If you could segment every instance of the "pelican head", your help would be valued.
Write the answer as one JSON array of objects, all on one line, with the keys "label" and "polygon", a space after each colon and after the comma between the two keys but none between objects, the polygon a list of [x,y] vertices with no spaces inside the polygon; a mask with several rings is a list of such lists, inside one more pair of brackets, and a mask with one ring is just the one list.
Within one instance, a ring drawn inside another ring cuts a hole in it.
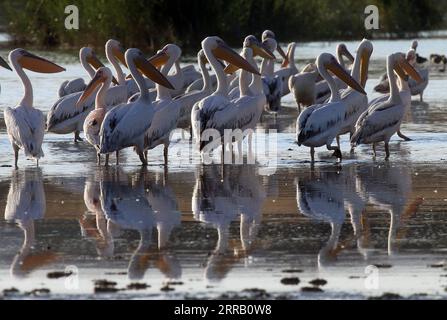
[{"label": "pelican head", "polygon": [[276,36],[274,32],[270,30],[265,30],[262,35],[262,41],[266,41],[265,40],[270,38],[271,39],[276,39]]},{"label": "pelican head", "polygon": [[277,58],[274,55],[267,46],[263,45],[255,36],[251,35],[250,35],[245,38],[244,43],[244,45],[243,43],[244,48],[250,48],[252,49],[255,56],[259,56],[266,59],[273,59]]},{"label": "pelican head", "polygon": [[112,39],[111,39],[107,41],[105,46],[107,55],[111,53],[112,54],[124,65],[127,67],[127,65],[125,59],[125,50],[121,43],[119,41]]},{"label": "pelican head", "polygon": [[99,59],[93,49],[89,47],[84,47],[80,49],[80,53],[79,53],[81,61],[85,61],[93,67],[93,68],[98,69],[102,67],[104,67],[104,65]]},{"label": "pelican head", "polygon": [[126,51],[125,55],[126,63],[129,67],[129,62],[136,67],[140,72],[153,81],[165,87],[171,89],[175,89],[172,85],[160,71],[155,67],[145,58],[144,53],[140,50],[136,48],[131,48]]},{"label": "pelican head", "polygon": [[0,58],[0,66],[11,71],[12,71],[12,69],[6,61],[1,57]]},{"label": "pelican head", "polygon": [[43,58],[30,53],[23,49],[18,48],[10,52],[9,59],[12,64],[18,63],[22,68],[35,72],[40,73],[58,73],[64,71],[66,69],[50,61]]},{"label": "pelican head", "polygon": [[343,43],[339,43],[337,47],[337,53],[339,56],[343,56],[347,58],[352,64],[354,62],[354,58],[347,48],[345,44]]},{"label": "pelican head", "polygon": [[423,82],[423,80],[419,73],[416,70],[407,59],[405,55],[402,53],[396,53],[390,56],[393,68],[399,76],[400,78],[405,79],[409,76],[415,80],[419,83]]},{"label": "pelican head", "polygon": [[180,57],[182,53],[181,48],[174,44],[168,44],[162,49],[157,52],[158,53],[149,59],[149,60],[154,66],[158,68],[168,63],[168,61],[177,61]]},{"label": "pelican head", "polygon": [[78,107],[84,103],[95,91],[98,86],[107,82],[111,83],[113,75],[109,68],[105,67],[101,67],[96,71],[95,75],[88,85],[79,99],[76,105]]},{"label": "pelican head", "polygon": [[338,62],[334,56],[328,53],[323,53],[318,56],[316,63],[320,72],[328,70],[330,71],[344,82],[353,89],[361,93],[366,95],[366,93],[361,85],[350,76],[346,71]]},{"label": "pelican head", "polygon": [[367,39],[363,39],[359,46],[357,50],[360,55],[361,62],[360,77],[360,84],[364,87],[365,87],[367,79],[368,79],[368,72],[370,60],[371,56],[373,52],[373,47],[372,43],[368,40]]},{"label": "pelican head", "polygon": [[208,54],[211,53],[214,57],[218,59],[227,61],[227,62],[256,75],[260,75],[259,71],[258,71],[247,61],[236,52],[227,45],[222,39],[218,37],[213,36],[205,38],[202,43],[202,47],[209,60]]},{"label": "pelican head", "polygon": [[417,59],[415,49],[411,49],[407,52],[406,56],[406,60],[413,66],[416,64],[416,57]]},{"label": "pelican head", "polygon": [[418,46],[418,42],[419,41],[415,40],[412,42],[411,49],[414,49],[416,51]]}]

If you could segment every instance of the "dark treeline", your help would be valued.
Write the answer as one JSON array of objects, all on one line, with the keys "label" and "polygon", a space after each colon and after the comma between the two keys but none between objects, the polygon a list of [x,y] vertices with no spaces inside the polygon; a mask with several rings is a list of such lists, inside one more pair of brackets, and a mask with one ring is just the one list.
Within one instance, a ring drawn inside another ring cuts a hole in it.
[{"label": "dark treeline", "polygon": [[[110,36],[119,39],[128,46],[136,46],[146,48],[155,48],[167,42],[176,42],[185,48],[196,49],[206,35],[219,35],[232,45],[238,45],[244,36],[251,33],[258,35],[266,28],[274,30],[281,41],[297,40],[301,41],[339,39],[352,39],[366,36],[377,37],[385,34],[397,37],[414,37],[418,31],[443,28],[446,0],[395,0],[272,0],[89,0],[2,0],[3,22],[16,45],[26,44],[44,47],[58,46],[65,47],[77,47],[88,44],[93,45],[103,44]],[[380,30],[373,33],[364,30],[364,8],[370,4],[377,5],[380,10]],[[64,8],[70,4],[77,5],[80,11],[80,31],[66,30],[64,26],[65,17]]]}]

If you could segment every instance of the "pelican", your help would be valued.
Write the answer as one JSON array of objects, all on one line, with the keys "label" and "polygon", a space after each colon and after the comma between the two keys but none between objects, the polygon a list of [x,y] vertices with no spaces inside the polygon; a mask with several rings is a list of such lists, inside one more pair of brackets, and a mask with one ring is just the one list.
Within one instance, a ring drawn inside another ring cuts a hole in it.
[{"label": "pelican", "polygon": [[[108,106],[106,104],[106,96],[112,82],[112,73],[108,67],[102,67],[97,70],[95,75],[84,91],[82,95],[79,99],[76,108],[83,104],[93,93],[96,93],[95,105],[95,109],[89,113],[85,119],[83,126],[83,130],[85,133],[86,140],[96,149],[97,155],[97,164],[101,165],[100,142],[100,138],[99,133],[105,116],[108,110]],[[106,166],[108,166],[109,160],[109,156],[107,153],[106,158]],[[118,150],[116,154],[118,165]],[[95,90],[100,86],[101,86],[99,90]]]},{"label": "pelican", "polygon": [[445,72],[447,63],[447,57],[444,55],[436,54],[432,54],[431,53],[430,58],[431,63],[436,64],[440,64],[442,63],[443,65],[441,69],[438,70],[441,72]]},{"label": "pelican", "polygon": [[[83,141],[80,137],[80,132],[82,131],[86,116],[94,109],[95,97],[93,94],[81,104],[76,105],[82,95],[82,92],[78,92],[63,97],[56,101],[47,115],[46,130],[56,134],[65,134],[74,133],[74,142]],[[126,102],[128,97],[127,87],[122,81],[119,85],[112,87],[108,90],[106,97],[106,105],[110,107]],[[122,60],[122,49],[114,47],[116,42],[107,42],[106,52],[110,60],[112,56],[111,52]],[[116,69],[117,75],[119,78],[122,73],[121,69],[114,59],[111,62]],[[94,76],[95,72],[94,70],[92,76]]]},{"label": "pelican", "polygon": [[419,56],[419,54],[417,52],[418,45],[418,41],[416,40],[415,39],[412,43],[411,48],[412,49],[415,51],[415,56],[416,60],[415,60],[417,64],[423,64],[427,62],[428,60],[427,58]]},{"label": "pelican", "polygon": [[13,108],[6,108],[4,112],[4,117],[6,125],[8,136],[14,151],[15,161],[15,168],[18,168],[18,160],[19,150],[22,148],[26,156],[36,159],[38,164],[40,158],[44,156],[42,149],[45,127],[45,118],[42,112],[33,107],[33,90],[31,82],[23,69],[41,73],[58,73],[66,70],[65,69],[47,60],[32,54],[22,49],[16,49],[10,52],[9,57],[10,62],[13,68],[21,80],[24,88],[24,96],[17,106]]},{"label": "pelican", "polygon": [[216,119],[216,112],[221,117],[226,116],[225,111],[229,107],[234,113],[234,103],[229,100],[228,95],[228,85],[226,76],[222,64],[216,59],[221,59],[252,73],[260,74],[253,66],[233,50],[221,39],[217,37],[207,37],[202,43],[202,48],[218,79],[218,85],[216,91],[211,95],[203,99],[194,105],[191,115],[191,121],[193,128],[193,132],[195,140],[202,150],[205,144],[201,142],[201,137],[206,129],[216,127],[217,123],[213,121],[218,120],[221,124],[222,118]]},{"label": "pelican", "polygon": [[[264,58],[261,64],[261,73],[263,77],[264,91],[267,99],[266,110],[273,112],[277,112],[280,108],[283,89],[282,77],[280,75],[276,75],[274,69],[274,65],[275,61],[271,59],[266,59]],[[282,49],[278,44],[276,40],[275,35],[271,30],[265,30],[262,36],[263,45],[267,47],[271,52],[278,51],[284,60],[287,60],[287,56]]]},{"label": "pelican", "polygon": [[131,102],[117,106],[108,112],[105,117],[100,132],[100,153],[105,154],[118,151],[125,148],[135,146],[138,154],[143,165],[147,164],[144,154],[144,142],[145,134],[151,125],[154,114],[154,108],[147,89],[146,82],[138,70],[139,70],[154,81],[172,89],[173,87],[165,77],[148,61],[144,57],[143,53],[137,49],[130,49],[126,51],[125,59],[133,78],[138,85],[141,95],[135,102]]},{"label": "pelican", "polygon": [[[350,132],[350,138],[355,131],[355,124],[362,113],[368,109],[368,99],[367,95],[354,90],[350,88],[346,88],[341,94],[341,100],[347,107],[344,116],[344,124],[337,136],[337,143],[340,148],[340,143],[339,136]],[[353,68],[351,74],[352,78],[360,84],[364,89],[368,78],[368,72],[370,59],[373,51],[373,46],[371,42],[365,39],[358,46]],[[350,152],[354,152],[352,148]]]},{"label": "pelican", "polygon": [[[95,53],[91,48],[87,47],[82,47],[79,52],[79,58],[82,66],[87,72],[90,78],[93,78],[95,73],[95,69],[105,66],[101,62],[97,57]],[[58,97],[61,98],[70,94],[84,91],[87,85],[83,78],[78,78],[71,80],[67,80],[62,83],[58,91]]]},{"label": "pelican", "polygon": [[[315,64],[312,63],[305,66],[302,71],[298,74],[291,76],[288,81],[289,89],[293,94],[298,107],[300,113],[301,109],[312,105],[316,103],[324,103],[330,96],[331,92],[327,82],[322,79]],[[354,58],[348,50],[345,44],[342,43],[338,45],[336,50],[338,63],[345,69],[347,70],[344,58],[345,56],[352,64]],[[334,77],[339,88],[342,89],[346,88],[346,84],[338,78]]]},{"label": "pelican", "polygon": [[282,64],[282,68],[274,72],[275,76],[279,76],[281,78],[282,86],[282,94],[281,92],[282,97],[290,93],[290,89],[288,85],[289,79],[293,76],[299,72],[295,64],[295,57],[296,43],[292,41],[288,46],[286,57]]},{"label": "pelican", "polygon": [[[407,113],[411,106],[411,91],[409,87],[409,77],[401,78],[399,77],[398,85],[399,87],[399,93],[401,97],[402,101],[406,108]],[[388,100],[390,95],[389,94],[384,94],[372,100],[369,105],[371,106]],[[398,136],[405,141],[411,141],[411,139],[403,134],[400,129],[396,132]],[[412,57],[411,53],[415,49],[410,49],[406,56],[407,61],[411,63],[411,57]],[[385,83],[389,88],[388,82]]]},{"label": "pelican", "polygon": [[[408,83],[410,90],[412,96],[420,95],[420,101],[423,102],[423,94],[429,82],[429,68],[422,68],[417,65],[418,56],[415,51],[417,47],[417,41],[412,43],[412,47],[407,54],[407,58],[411,64],[418,73],[422,79],[422,81],[418,82],[413,79],[409,79]],[[379,84],[373,89],[377,92],[382,93],[389,93],[390,89],[390,85],[389,83],[387,74],[384,74],[381,78]]]},{"label": "pelican", "polygon": [[[231,90],[229,94],[229,99],[234,100],[241,97],[241,90],[243,90],[245,95],[254,95],[257,90],[254,86],[255,86],[255,81],[252,81],[251,73],[241,70],[239,77],[239,86]],[[271,53],[269,49],[258,41],[254,35],[250,35],[245,38],[243,45],[243,49],[242,54],[247,52],[243,50],[246,48],[252,48],[252,57],[259,56],[265,59],[275,59],[275,56]],[[231,73],[236,71],[238,68],[230,64],[225,70],[226,73]],[[253,58],[250,62],[253,66],[257,65]],[[248,57],[242,56],[246,59]]]},{"label": "pelican", "polygon": [[[146,160],[147,162],[147,151],[155,148],[160,145],[164,145],[164,164],[168,165],[168,154],[171,132],[176,129],[178,120],[180,115],[181,104],[177,100],[173,100],[171,94],[171,90],[157,84],[157,97],[156,101],[152,103],[155,112],[150,126],[145,135],[144,142],[144,147]],[[166,77],[174,64],[176,64],[181,55],[181,50],[176,44],[168,44],[153,57],[149,60],[156,68],[161,67],[160,72]]]},{"label": "pelican", "polygon": [[176,97],[175,99],[181,106],[179,118],[177,122],[177,127],[183,129],[191,129],[191,139],[192,137],[191,112],[193,107],[195,103],[203,99],[208,96],[212,93],[212,82],[206,65],[208,62],[202,48],[198,53],[197,57],[200,68],[202,74],[203,82],[203,86],[201,89],[187,92],[183,95]]},{"label": "pelican", "polygon": [[385,143],[386,159],[389,159],[390,154],[389,149],[389,142],[391,137],[396,133],[399,128],[404,116],[406,108],[399,93],[396,77],[394,71],[398,73],[400,78],[406,78],[405,72],[418,82],[422,81],[421,77],[411,64],[405,58],[404,54],[400,53],[395,53],[387,57],[387,73],[391,88],[390,96],[388,100],[375,105],[371,105],[368,110],[363,113],[358,120],[356,126],[356,130],[350,142],[355,146],[361,144],[373,144],[374,155],[376,154],[375,149],[376,143],[384,141]]},{"label": "pelican", "polygon": [[337,61],[331,54],[323,53],[317,59],[316,64],[321,75],[328,83],[331,90],[331,97],[329,102],[310,106],[299,115],[297,122],[297,142],[299,146],[304,145],[310,148],[312,162],[314,162],[314,148],[326,145],[328,150],[334,150],[334,156],[341,160],[342,156],[339,146],[331,146],[332,141],[334,140],[344,125],[344,119],[346,112],[347,106],[341,99],[339,91],[335,81],[329,73],[328,70],[345,82],[348,85],[361,93],[366,94],[361,85],[356,82]]}]

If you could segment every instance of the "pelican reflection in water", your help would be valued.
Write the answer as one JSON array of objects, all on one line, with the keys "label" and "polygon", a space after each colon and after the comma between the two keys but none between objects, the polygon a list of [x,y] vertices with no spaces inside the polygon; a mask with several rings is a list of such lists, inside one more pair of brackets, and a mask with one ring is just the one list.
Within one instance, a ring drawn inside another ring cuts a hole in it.
[{"label": "pelican reflection in water", "polygon": [[35,220],[43,220],[46,209],[46,201],[41,169],[38,168],[21,171],[14,171],[12,175],[7,200],[4,217],[6,221],[15,222],[22,231],[24,240],[21,248],[14,258],[10,268],[11,276],[19,278],[24,278],[32,272],[55,261],[57,255],[49,250],[39,252],[35,252],[34,247],[36,243],[35,226]]}]

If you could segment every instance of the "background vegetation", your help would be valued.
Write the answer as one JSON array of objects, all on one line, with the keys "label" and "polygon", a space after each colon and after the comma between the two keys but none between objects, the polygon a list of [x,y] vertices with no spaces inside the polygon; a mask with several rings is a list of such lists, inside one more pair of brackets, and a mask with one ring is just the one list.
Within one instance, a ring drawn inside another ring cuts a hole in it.
[{"label": "background vegetation", "polygon": [[[206,35],[219,35],[232,45],[238,45],[246,34],[259,34],[266,28],[274,30],[281,41],[299,40],[297,41],[359,38],[365,36],[372,38],[385,36],[394,37],[414,37],[418,31],[444,28],[446,25],[445,16],[447,0],[311,0],[118,0],[1,0],[0,19],[16,45],[23,44],[45,47],[57,46],[68,47],[78,47],[84,45],[102,45],[110,36],[119,39],[128,46],[155,48],[166,42],[176,42],[185,48],[196,49]],[[373,33],[366,32],[364,28],[364,8],[370,4],[376,4],[380,10],[380,30]],[[64,26],[65,17],[64,8],[71,3],[77,5],[80,10],[80,31],[67,31]]]}]

